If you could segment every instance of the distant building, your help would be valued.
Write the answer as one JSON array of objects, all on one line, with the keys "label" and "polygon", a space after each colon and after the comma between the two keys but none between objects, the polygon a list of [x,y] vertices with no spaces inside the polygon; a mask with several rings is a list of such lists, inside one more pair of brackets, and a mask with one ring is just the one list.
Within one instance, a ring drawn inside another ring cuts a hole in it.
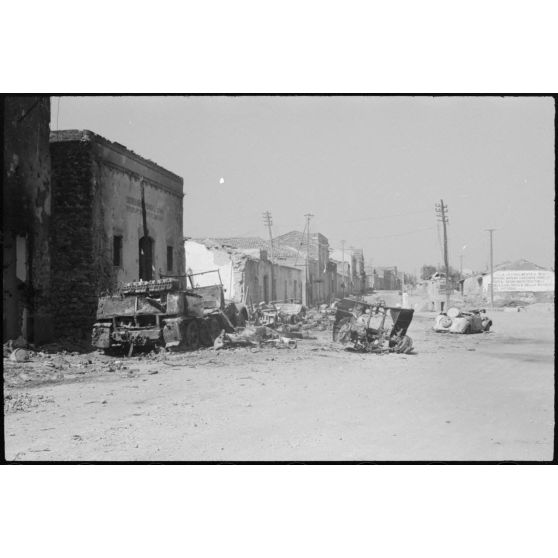
[{"label": "distant building", "polygon": [[[225,290],[225,297],[233,302],[254,305],[260,302],[281,301],[301,301],[302,297],[304,269],[282,263],[271,263],[265,240],[256,237],[242,238],[233,238],[193,239],[185,242],[187,274],[193,274],[217,270]],[[194,277],[195,286],[203,286],[216,283],[215,274],[208,274]]]},{"label": "distant building", "polygon": [[50,98],[46,96],[4,96],[3,101],[3,224],[2,230],[3,258],[3,341],[20,337],[37,344],[51,339],[53,325],[50,292],[51,285],[50,266],[52,258],[49,241],[49,232],[52,226],[51,211],[51,171],[49,146]]},{"label": "distant building", "polygon": [[50,146],[52,165],[52,195],[51,247],[53,289],[52,298],[56,314],[55,330],[58,335],[89,335],[90,327],[94,321],[98,296],[103,292],[115,290],[119,284],[140,279],[158,279],[166,275],[184,275],[183,214],[183,178],[140,156],[122,145],[108,140],[90,131],[66,130],[50,133]]},{"label": "distant building", "polygon": [[375,290],[401,290],[401,281],[396,265],[391,267],[374,267],[373,274],[374,272],[374,280],[373,282]]},{"label": "distant building", "polygon": [[330,254],[330,260],[337,264],[338,274],[338,297],[351,295],[356,296],[365,294],[367,288],[367,284],[363,250],[355,248],[347,248],[343,250],[339,249],[332,250]]},{"label": "distant building", "polygon": [[[302,299],[304,304],[308,306],[331,301],[335,297],[337,289],[337,267],[334,262],[330,262],[329,253],[329,243],[327,238],[320,233],[312,233],[308,242],[307,235],[299,231],[290,231],[290,232],[274,238],[274,250],[286,250],[285,255],[278,254],[278,260],[295,267],[301,267],[303,271],[303,282]],[[305,269],[308,261],[308,270]]]},{"label": "distant building", "polygon": [[[521,300],[528,302],[534,302],[540,300],[550,300],[554,298],[555,284],[555,275],[553,271],[544,268],[526,260],[522,259],[512,262],[504,262],[494,267],[494,301]],[[490,295],[491,276],[489,272],[484,272],[465,278],[461,281],[463,297],[488,299]]]}]

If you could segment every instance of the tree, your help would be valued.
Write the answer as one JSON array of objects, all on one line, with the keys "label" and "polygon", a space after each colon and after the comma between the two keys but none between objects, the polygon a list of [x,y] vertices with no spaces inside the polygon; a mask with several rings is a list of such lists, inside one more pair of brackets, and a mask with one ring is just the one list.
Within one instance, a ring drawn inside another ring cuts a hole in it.
[{"label": "tree", "polygon": [[409,285],[410,286],[415,287],[417,282],[417,279],[415,275],[411,274],[404,273],[404,281],[405,285]]},{"label": "tree", "polygon": [[427,264],[426,264],[422,266],[421,270],[421,274],[420,276],[422,280],[425,280],[430,279],[433,274],[437,271],[436,266]]}]

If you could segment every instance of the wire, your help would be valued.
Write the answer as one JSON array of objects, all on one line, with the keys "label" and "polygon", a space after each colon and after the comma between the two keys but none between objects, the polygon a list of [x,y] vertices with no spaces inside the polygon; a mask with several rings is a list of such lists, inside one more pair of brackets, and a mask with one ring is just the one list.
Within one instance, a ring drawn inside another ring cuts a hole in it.
[{"label": "wire", "polygon": [[387,219],[395,217],[410,215],[415,214],[426,213],[432,211],[429,209],[425,209],[423,210],[419,210],[401,213],[389,215],[383,215],[365,218],[347,221],[343,223],[352,223],[365,221],[378,220]]},{"label": "wire", "polygon": [[367,237],[366,240],[373,239],[380,239],[393,237],[406,236],[418,232],[432,230],[435,228],[433,227],[427,227],[429,228],[417,229],[403,233],[394,234],[388,235],[371,237]]}]

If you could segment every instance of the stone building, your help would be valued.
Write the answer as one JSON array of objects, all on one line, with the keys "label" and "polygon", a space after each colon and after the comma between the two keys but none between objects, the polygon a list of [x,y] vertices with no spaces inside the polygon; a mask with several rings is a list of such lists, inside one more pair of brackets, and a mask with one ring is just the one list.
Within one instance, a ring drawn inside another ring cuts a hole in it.
[{"label": "stone building", "polygon": [[402,287],[400,277],[396,266],[391,267],[374,267],[374,290],[401,290]]},{"label": "stone building", "polygon": [[212,273],[194,277],[196,287],[214,284],[220,277],[225,291],[225,298],[234,302],[254,305],[260,302],[281,301],[298,301],[302,299],[303,278],[304,268],[290,266],[283,263],[273,263],[269,260],[266,240],[255,238],[226,238],[195,240],[187,240],[185,244],[187,273],[198,273],[219,270],[219,277]]},{"label": "stone building", "polygon": [[332,250],[329,259],[337,264],[337,282],[338,286],[337,293],[337,297],[348,296],[360,296],[365,294],[367,285],[363,249],[352,248],[338,249]]},{"label": "stone building", "polygon": [[158,279],[165,275],[184,275],[183,218],[183,179],[169,171],[118,144],[89,131],[66,130],[51,133],[50,142],[52,169],[52,224],[51,228],[53,299],[56,316],[55,334],[60,335],[89,335],[90,327],[94,320],[98,295],[116,290],[119,284],[140,279]]},{"label": "stone building", "polygon": [[[320,233],[309,234],[311,238],[299,231],[292,231],[274,238],[274,250],[285,250],[285,255],[278,256],[278,261],[296,267],[302,267],[303,274],[302,303],[308,306],[329,302],[336,296],[337,284],[337,267],[334,262],[330,261],[328,239]],[[306,263],[308,263],[308,271],[306,272]]]},{"label": "stone building", "polygon": [[[527,303],[554,301],[555,279],[554,272],[524,259],[511,262],[504,262],[494,267],[494,287],[493,291],[495,303],[503,305],[513,301]],[[490,291],[491,277],[489,272],[482,272],[466,277],[460,281],[462,293],[466,301],[484,303],[490,300]]]},{"label": "stone building", "polygon": [[49,230],[51,223],[51,188],[49,142],[50,98],[45,96],[5,96],[3,100],[3,231],[3,341],[21,337],[36,344],[50,340],[52,329],[50,306],[50,267]]}]

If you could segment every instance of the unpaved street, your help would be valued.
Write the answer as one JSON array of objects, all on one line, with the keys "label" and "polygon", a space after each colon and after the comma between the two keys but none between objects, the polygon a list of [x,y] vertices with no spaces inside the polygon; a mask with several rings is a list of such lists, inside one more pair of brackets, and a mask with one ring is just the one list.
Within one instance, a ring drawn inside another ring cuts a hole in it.
[{"label": "unpaved street", "polygon": [[495,312],[493,333],[465,336],[437,334],[430,330],[434,314],[416,313],[408,333],[413,338],[416,355],[364,355],[347,352],[330,344],[330,332],[312,332],[318,339],[299,341],[296,349],[261,348],[135,356],[120,359],[95,353],[45,356],[24,364],[4,360],[5,446],[7,460],[150,460],[219,460],[552,460],[554,412],[554,307],[533,308],[525,312]]}]

